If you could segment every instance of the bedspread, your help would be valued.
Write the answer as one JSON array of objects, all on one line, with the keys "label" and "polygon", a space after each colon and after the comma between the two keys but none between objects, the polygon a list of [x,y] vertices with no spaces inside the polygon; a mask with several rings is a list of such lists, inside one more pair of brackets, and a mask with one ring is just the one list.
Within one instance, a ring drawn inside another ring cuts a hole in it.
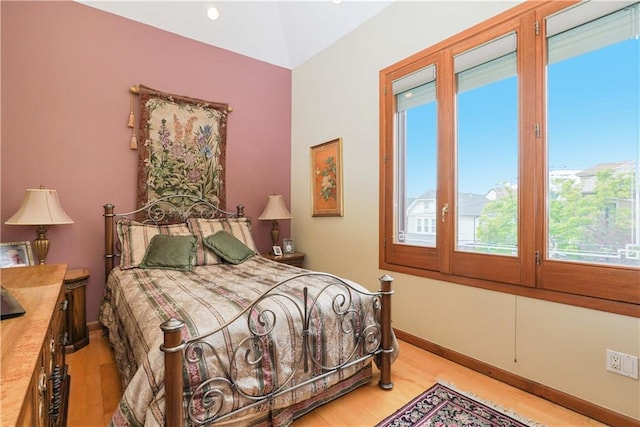
[{"label": "bedspread", "polygon": [[[229,321],[273,285],[304,270],[256,256],[239,265],[224,264],[195,267],[189,272],[159,269],[114,269],[109,277],[99,319],[108,331],[122,378],[124,394],[112,420],[112,425],[162,425],[164,401],[164,355],[159,348],[164,338],[159,325],[170,318],[179,318],[186,324],[181,333],[185,341],[213,330]],[[359,341],[354,347],[354,336],[363,336],[374,322],[377,302],[374,297],[348,291],[351,304],[362,314],[344,313],[336,318],[335,312],[344,301],[344,287],[328,285],[327,277],[305,276],[279,287],[278,297],[266,299],[258,304],[260,311],[248,313],[230,326],[230,330],[207,337],[207,345],[195,349],[196,353],[204,353],[207,359],[183,370],[185,388],[193,390],[203,378],[218,378],[225,381],[233,379],[236,385],[225,393],[220,415],[254,402],[256,396],[269,395],[283,385],[300,384],[323,372],[324,368],[342,364],[353,354],[361,354],[369,343]],[[252,408],[243,415],[243,423],[286,425],[295,417],[322,403],[370,381],[371,363],[361,362],[324,378],[312,381],[269,402]],[[294,334],[300,335],[304,318],[294,303],[310,308],[308,317],[310,345],[303,346],[299,338],[292,338]],[[266,335],[260,339],[243,341],[250,328]],[[297,360],[313,359],[309,369],[299,368]],[[195,418],[205,416],[188,407],[185,415],[192,413]],[[309,301],[301,304],[305,296],[302,287],[308,287]],[[312,349],[306,357],[301,358],[302,346]],[[319,289],[325,290],[316,301],[314,296]],[[201,409],[205,404],[201,401],[194,406]],[[251,364],[251,360],[259,360],[258,366]]]}]

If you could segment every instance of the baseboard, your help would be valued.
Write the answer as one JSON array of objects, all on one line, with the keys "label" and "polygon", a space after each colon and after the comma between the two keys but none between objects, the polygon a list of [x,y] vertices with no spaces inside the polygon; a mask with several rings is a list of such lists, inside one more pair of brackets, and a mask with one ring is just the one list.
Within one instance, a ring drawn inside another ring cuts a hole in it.
[{"label": "baseboard", "polygon": [[95,322],[89,322],[87,323],[87,327],[89,331],[94,330],[98,330],[102,329],[102,325],[97,321],[93,321]]},{"label": "baseboard", "polygon": [[64,347],[65,353],[65,354],[69,354],[74,352],[88,345],[89,343],[89,337],[87,333],[87,336],[81,340],[79,340],[71,344],[69,344]]},{"label": "baseboard", "polygon": [[532,394],[550,401],[603,423],[613,426],[640,426],[640,421],[608,409],[599,406],[579,398],[528,379],[457,352],[394,328],[395,333],[397,338],[444,358]]}]

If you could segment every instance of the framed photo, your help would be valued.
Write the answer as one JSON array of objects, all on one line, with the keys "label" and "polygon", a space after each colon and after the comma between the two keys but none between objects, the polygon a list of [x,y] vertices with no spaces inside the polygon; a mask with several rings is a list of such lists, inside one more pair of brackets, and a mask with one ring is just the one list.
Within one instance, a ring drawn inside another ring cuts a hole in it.
[{"label": "framed photo", "polygon": [[23,266],[30,266],[34,265],[33,255],[30,242],[28,241],[21,241],[15,242],[0,243],[0,268]]},{"label": "framed photo", "polygon": [[276,256],[282,256],[283,254],[282,250],[280,246],[274,246],[272,247],[273,251],[273,254]]},{"label": "framed photo", "polygon": [[286,254],[290,254],[294,253],[294,244],[293,239],[289,239],[291,238],[287,239],[283,239],[283,253]]},{"label": "framed photo", "polygon": [[342,165],[342,139],[339,138],[311,147],[312,216],[343,216]]}]

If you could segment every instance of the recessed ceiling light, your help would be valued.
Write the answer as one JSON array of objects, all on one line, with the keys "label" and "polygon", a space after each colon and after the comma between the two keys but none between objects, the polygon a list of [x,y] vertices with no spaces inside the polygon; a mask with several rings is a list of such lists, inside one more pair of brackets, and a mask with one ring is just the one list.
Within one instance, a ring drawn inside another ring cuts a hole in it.
[{"label": "recessed ceiling light", "polygon": [[220,15],[219,10],[215,7],[212,6],[207,9],[207,14],[208,18],[212,20],[216,20],[218,19]]},{"label": "recessed ceiling light", "polygon": [[342,0],[332,0],[333,3],[337,5],[341,4],[342,2]]}]

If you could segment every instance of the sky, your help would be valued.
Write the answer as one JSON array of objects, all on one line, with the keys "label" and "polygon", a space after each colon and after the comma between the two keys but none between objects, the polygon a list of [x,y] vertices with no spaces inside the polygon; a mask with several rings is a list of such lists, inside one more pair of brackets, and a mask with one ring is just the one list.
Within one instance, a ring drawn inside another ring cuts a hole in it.
[{"label": "sky", "polygon": [[[550,170],[580,170],[599,163],[634,160],[640,162],[640,42],[637,38],[629,40],[547,66],[548,104],[548,158]],[[465,173],[460,178],[459,191],[483,194],[504,182],[517,183],[517,77],[512,77],[462,93],[459,99],[458,132],[460,148],[458,167]],[[411,197],[435,188],[435,105],[431,103],[408,111],[409,127],[407,131],[409,146],[407,165],[407,192]]]}]

